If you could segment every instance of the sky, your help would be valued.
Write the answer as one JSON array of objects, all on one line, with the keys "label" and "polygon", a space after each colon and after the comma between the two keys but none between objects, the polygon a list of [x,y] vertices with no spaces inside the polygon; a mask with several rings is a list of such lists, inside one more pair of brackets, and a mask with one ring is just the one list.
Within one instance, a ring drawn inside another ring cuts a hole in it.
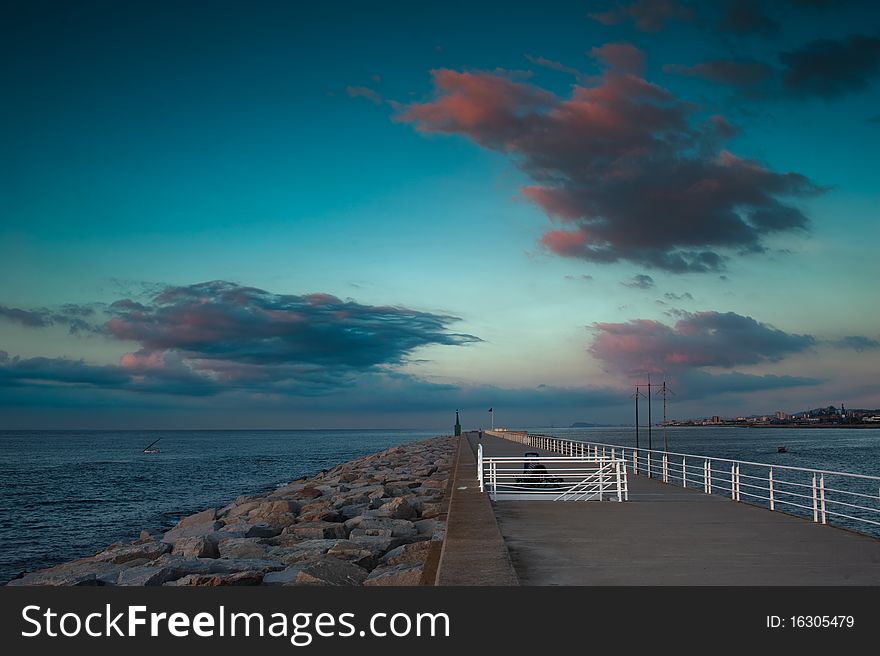
[{"label": "sky", "polygon": [[672,392],[668,413],[675,418],[799,411],[820,406],[880,408],[880,307],[877,302],[880,189],[875,159],[880,142],[880,9],[871,2],[626,0],[618,2],[467,3],[446,1],[421,3],[155,2],[9,2],[0,16],[0,143],[0,428],[450,428],[458,408],[465,426],[504,425],[515,427],[631,422],[633,385],[666,381]]}]

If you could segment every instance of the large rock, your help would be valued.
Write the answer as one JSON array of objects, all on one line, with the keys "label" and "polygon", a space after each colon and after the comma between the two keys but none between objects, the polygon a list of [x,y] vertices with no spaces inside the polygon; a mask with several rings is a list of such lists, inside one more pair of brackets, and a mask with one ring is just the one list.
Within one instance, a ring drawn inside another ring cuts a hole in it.
[{"label": "large rock", "polygon": [[250,559],[210,559],[184,558],[171,554],[167,554],[143,566],[129,568],[120,572],[116,585],[145,586],[153,586],[176,580],[191,574],[205,575],[220,574],[231,574],[248,571],[263,573],[284,568],[284,564],[276,560]]},{"label": "large rock", "polygon": [[84,559],[66,563],[37,572],[29,573],[11,581],[6,585],[13,586],[98,586],[115,584],[120,572],[126,569],[139,560],[121,564],[106,562],[98,562],[92,559]]},{"label": "large rock", "polygon": [[265,574],[262,581],[263,585],[279,585],[294,584],[297,578],[299,573],[305,565],[305,563],[301,563],[291,565],[285,569],[272,572]]},{"label": "large rock", "polygon": [[354,528],[350,533],[351,540],[361,537],[379,537],[392,538],[392,530],[389,528]]},{"label": "large rock", "polygon": [[383,512],[389,517],[393,519],[399,519],[406,520],[411,519],[417,516],[417,512],[405,497],[397,497],[379,507],[379,511]]},{"label": "large rock", "polygon": [[411,564],[424,563],[427,559],[432,543],[428,540],[403,545],[392,550],[387,553],[382,557],[381,562],[385,565],[390,566],[402,564]]},{"label": "large rock", "polygon": [[175,528],[179,529],[202,524],[212,521],[217,518],[217,511],[214,507],[194,514],[181,518]]},{"label": "large rock", "polygon": [[370,551],[375,556],[380,556],[390,549],[399,545],[399,540],[394,538],[373,536],[350,536],[349,541],[355,543],[362,549]]},{"label": "large rock", "polygon": [[95,561],[120,564],[140,559],[153,560],[166,553],[171,550],[171,545],[163,542],[150,541],[139,544],[116,544],[97,554],[94,558]]},{"label": "large rock", "polygon": [[284,529],[283,534],[287,535],[291,535],[301,539],[315,539],[346,538],[349,532],[345,525],[341,523],[320,521],[313,521],[294,524]]},{"label": "large rock", "polygon": [[274,526],[264,522],[260,522],[249,527],[245,533],[245,537],[250,538],[271,538],[281,534],[285,527],[281,526]]},{"label": "large rock", "polygon": [[264,577],[264,573],[253,571],[245,571],[229,574],[224,574],[204,575],[194,574],[188,575],[176,580],[165,583],[164,586],[205,586],[209,587],[224,586],[252,586],[261,584]]},{"label": "large rock", "polygon": [[173,545],[172,554],[188,558],[219,558],[217,533],[203,536],[183,538],[176,540]]},{"label": "large rock", "polygon": [[352,562],[359,566],[369,570],[375,566],[376,560],[376,555],[370,550],[365,548],[359,543],[349,540],[338,540],[327,552],[328,555]]},{"label": "large rock", "polygon": [[307,560],[313,560],[326,553],[337,541],[332,539],[314,539],[302,541],[285,548],[282,547],[278,549],[277,556],[281,561],[287,564],[291,564]]},{"label": "large rock", "polygon": [[362,584],[369,574],[366,570],[350,562],[327,556],[317,561],[308,563],[298,574],[295,580],[296,585],[346,586],[357,586]]},{"label": "large rock", "polygon": [[420,585],[424,566],[422,563],[404,563],[396,565],[384,567],[379,567],[373,570],[364,581],[362,585],[369,586],[415,586]]},{"label": "large rock", "polygon": [[220,540],[218,545],[219,555],[221,558],[232,559],[265,559],[270,557],[270,547],[262,543],[259,538],[228,538]]},{"label": "large rock", "polygon": [[214,533],[223,526],[221,522],[214,520],[210,520],[205,522],[196,524],[188,524],[184,526],[179,525],[165,533],[162,539],[163,541],[172,543],[182,538],[201,537]]},{"label": "large rock", "polygon": [[357,529],[384,529],[391,530],[392,537],[409,538],[414,537],[418,532],[414,523],[406,520],[394,519],[382,517],[364,517],[357,525]]}]

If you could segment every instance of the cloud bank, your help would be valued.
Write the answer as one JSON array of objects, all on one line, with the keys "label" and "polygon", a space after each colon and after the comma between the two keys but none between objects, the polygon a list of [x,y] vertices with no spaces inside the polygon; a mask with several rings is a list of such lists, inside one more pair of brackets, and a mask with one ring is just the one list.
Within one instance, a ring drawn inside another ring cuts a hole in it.
[{"label": "cloud bank", "polygon": [[544,233],[540,243],[554,254],[599,263],[626,262],[676,273],[721,271],[728,252],[763,252],[767,236],[806,230],[810,221],[794,201],[822,192],[821,188],[798,172],[776,172],[759,163],[735,155],[723,146],[737,131],[721,115],[698,120],[694,106],[640,76],[644,55],[630,44],[618,43],[594,49],[592,55],[605,69],[592,86],[575,85],[569,98],[560,97],[540,87],[488,72],[433,71],[435,99],[403,106],[394,120],[408,123],[424,134],[462,135],[482,147],[508,155],[533,181],[520,191],[561,226]]}]

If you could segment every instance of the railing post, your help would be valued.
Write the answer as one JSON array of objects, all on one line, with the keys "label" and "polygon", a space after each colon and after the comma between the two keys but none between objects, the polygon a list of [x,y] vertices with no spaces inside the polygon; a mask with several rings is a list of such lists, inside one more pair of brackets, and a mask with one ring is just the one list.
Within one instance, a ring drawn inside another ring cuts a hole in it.
[{"label": "railing post", "polygon": [[775,510],[774,483],[774,479],[773,470],[774,469],[770,468],[769,473],[769,498],[770,510],[773,511]]},{"label": "railing post", "polygon": [[826,524],[825,492],[824,478],[824,474],[821,474],[819,482],[820,488],[820,500],[821,522],[822,524]]},{"label": "railing post", "polygon": [[483,448],[482,444],[478,444],[478,454],[477,465],[479,485],[480,492],[484,492],[483,469]]},{"label": "railing post", "polygon": [[668,483],[668,455],[664,453],[662,461],[663,479],[663,483]]},{"label": "railing post", "polygon": [[812,477],[812,486],[813,508],[813,521],[818,523],[818,500],[817,485],[817,481],[815,472]]},{"label": "railing post", "polygon": [[731,500],[736,501],[736,495],[735,472],[735,464],[731,464],[731,476],[730,480],[731,486]]},{"label": "railing post", "polygon": [[650,450],[648,450],[647,453],[647,474],[649,478],[653,478],[652,463],[651,458],[652,454]]},{"label": "railing post", "polygon": [[615,460],[616,482],[618,502],[622,502],[622,491],[621,468],[621,463]]},{"label": "railing post", "polygon": [[686,488],[687,487],[686,468],[686,457],[683,456],[682,463],[682,487]]},{"label": "railing post", "polygon": [[740,466],[737,462],[736,469],[736,493],[737,501],[740,502],[741,500],[741,481]]},{"label": "railing post", "polygon": [[616,449],[612,448],[611,455],[612,460],[616,460]]},{"label": "railing post", "polygon": [[712,472],[711,459],[707,459],[707,463],[708,485],[708,494],[712,494]]},{"label": "railing post", "polygon": [[633,452],[633,471],[634,475],[638,475],[638,451],[634,449]]}]

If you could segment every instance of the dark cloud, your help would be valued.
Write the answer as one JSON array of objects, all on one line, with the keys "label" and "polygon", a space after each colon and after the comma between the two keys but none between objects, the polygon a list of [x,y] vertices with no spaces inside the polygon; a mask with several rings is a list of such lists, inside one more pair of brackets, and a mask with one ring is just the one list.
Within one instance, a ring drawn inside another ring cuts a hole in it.
[{"label": "dark cloud", "polygon": [[81,331],[90,331],[96,328],[90,320],[97,313],[93,307],[70,304],[66,304],[55,310],[44,308],[33,310],[26,310],[4,306],[0,306],[0,318],[15,323],[32,328],[42,328],[57,325],[66,326],[71,334],[75,334]]},{"label": "dark cloud", "polygon": [[723,270],[727,251],[760,253],[769,234],[806,230],[809,220],[791,200],[822,192],[818,186],[796,172],[775,172],[757,162],[737,157],[723,146],[737,131],[720,115],[701,121],[694,118],[695,108],[636,74],[642,54],[628,44],[610,44],[592,52],[607,68],[592,86],[574,85],[571,96],[564,99],[537,86],[485,72],[433,71],[436,99],[404,106],[394,119],[413,124],[420,132],[464,135],[483,147],[508,154],[534,181],[521,192],[563,226],[543,234],[541,245],[558,255],[602,263],[624,261],[672,272],[702,272]]},{"label": "dark cloud", "polygon": [[769,15],[767,11],[769,3],[758,0],[730,0],[723,5],[721,16],[716,26],[718,32],[734,34],[740,36],[755,34],[765,36],[773,36],[779,32],[780,24],[777,20]]},{"label": "dark cloud", "polygon": [[715,82],[732,87],[745,97],[752,99],[799,99],[818,97],[828,100],[863,91],[880,72],[880,38],[858,34],[840,39],[823,39],[811,42],[796,50],[778,53],[779,66],[752,59],[730,59],[712,60],[688,66],[670,64],[663,67],[666,72]]},{"label": "dark cloud", "polygon": [[652,277],[644,274],[637,274],[631,279],[621,283],[623,286],[640,289],[648,289],[653,287],[655,283]]},{"label": "dark cloud", "polygon": [[880,71],[880,37],[855,34],[840,40],[826,39],[816,40],[797,50],[782,53],[778,56],[783,66],[782,79],[783,88],[786,94],[796,97],[816,96],[829,99],[865,90],[870,82]]},{"label": "dark cloud", "polygon": [[832,345],[841,348],[850,348],[860,352],[867,350],[880,348],[880,342],[876,339],[864,336],[847,336],[831,342]]},{"label": "dark cloud", "polygon": [[565,278],[567,280],[575,280],[584,281],[588,282],[593,280],[595,278],[591,275],[586,274],[582,274],[578,276],[570,275],[566,275]]},{"label": "dark cloud", "polygon": [[[167,288],[144,303],[125,298],[108,306],[109,319],[98,329],[106,336],[139,345],[139,349],[123,354],[117,366],[96,366],[61,358],[11,358],[6,353],[0,363],[0,378],[5,386],[30,384],[36,381],[163,393],[203,395],[233,390],[243,390],[299,395],[320,394],[354,384],[359,374],[403,364],[414,351],[428,345],[463,345],[481,340],[473,336],[447,330],[456,317],[389,306],[369,306],[325,294],[283,295],[221,281]],[[54,315],[23,311],[7,313],[15,320],[39,328]],[[81,310],[67,308],[68,316]]]},{"label": "dark cloud", "polygon": [[706,312],[690,313],[680,312],[682,318],[672,326],[650,320],[635,320],[623,323],[596,323],[592,325],[594,336],[588,351],[609,370],[625,373],[643,372],[664,373],[711,367],[731,368],[741,365],[750,365],[779,360],[788,355],[804,351],[817,343],[811,335],[790,334],[746,316],[733,313]]},{"label": "dark cloud", "polygon": [[107,333],[118,339],[138,342],[147,353],[174,351],[192,359],[220,360],[248,365],[297,364],[361,368],[400,363],[415,349],[432,344],[459,345],[480,340],[472,336],[448,332],[447,326],[458,318],[388,306],[370,306],[342,300],[329,294],[283,295],[221,281],[168,288],[146,305],[124,301],[111,304],[114,315],[106,324]]},{"label": "dark cloud", "polygon": [[821,385],[824,381],[815,378],[798,376],[768,374],[764,375],[747,374],[735,371],[729,373],[713,374],[700,370],[692,370],[681,373],[676,380],[676,395],[683,400],[692,400],[704,398],[713,398],[726,393],[741,394],[797,387]]},{"label": "dark cloud", "polygon": [[668,292],[664,294],[664,297],[670,300],[678,301],[685,300],[693,300],[693,296],[688,292],[681,294],[671,293],[673,292]]},{"label": "dark cloud", "polygon": [[776,73],[772,67],[765,63],[749,59],[740,59],[736,60],[716,60],[699,63],[693,66],[665,65],[664,71],[675,74],[703,79],[728,85],[750,96],[763,95],[768,95],[774,82],[774,77]]},{"label": "dark cloud", "polygon": [[606,25],[616,25],[630,20],[638,30],[646,32],[656,32],[662,30],[668,22],[679,21],[692,21],[694,17],[693,10],[688,6],[674,0],[639,0],[629,3],[620,3],[603,12],[597,12],[589,14],[590,18]]}]

